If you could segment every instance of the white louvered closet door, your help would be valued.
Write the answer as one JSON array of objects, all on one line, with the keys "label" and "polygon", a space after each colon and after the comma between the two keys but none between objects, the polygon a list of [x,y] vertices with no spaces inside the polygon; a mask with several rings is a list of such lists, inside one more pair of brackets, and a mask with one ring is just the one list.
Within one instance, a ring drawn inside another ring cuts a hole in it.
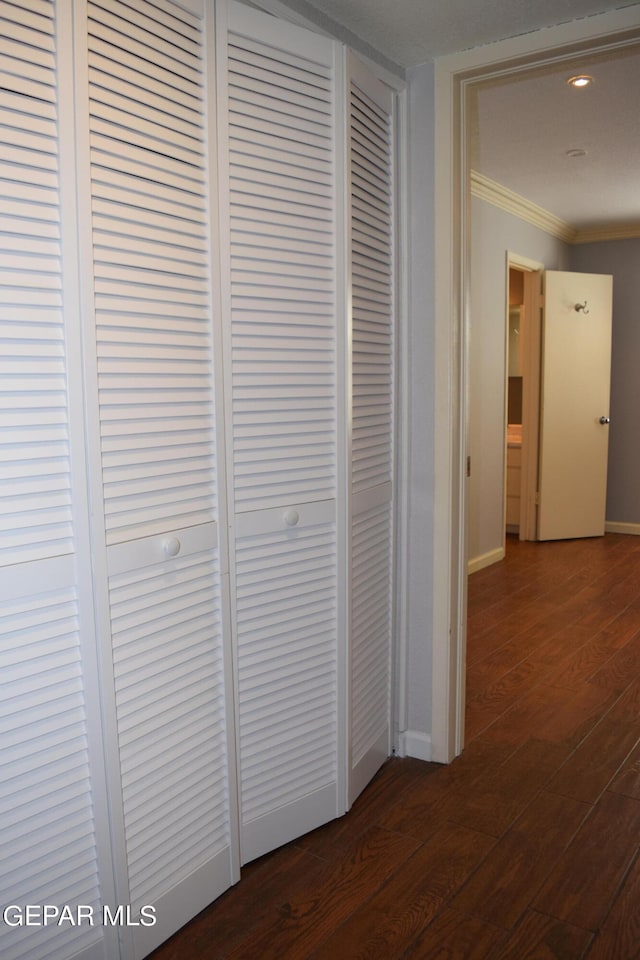
[{"label": "white louvered closet door", "polygon": [[320,37],[244,7],[231,4],[224,114],[229,120],[224,144],[230,190],[225,222],[230,246],[229,335],[228,341],[230,448],[229,486],[232,491],[242,856],[246,862],[344,812],[338,801],[337,712],[336,371],[335,148],[334,135],[334,44]]},{"label": "white louvered closet door", "polygon": [[114,815],[119,832],[119,902],[131,903],[136,920],[145,905],[155,906],[157,924],[135,927],[124,954],[141,958],[238,879],[238,841],[234,815],[235,776],[232,713],[228,698],[226,550],[219,546],[221,505],[216,480],[216,410],[213,361],[215,337],[209,190],[216,177],[210,166],[207,123],[213,34],[201,2],[95,0],[87,4],[88,71],[91,222],[95,364],[93,393],[95,489],[103,504],[103,567],[109,591],[101,606],[105,658],[110,666],[111,771]]},{"label": "white louvered closet door", "polygon": [[350,655],[350,770],[349,799],[352,803],[391,752],[391,728],[393,524],[394,323],[393,270],[393,94],[352,55],[349,59],[350,215],[351,331],[350,384],[351,406]]},{"label": "white louvered closet door", "polygon": [[[3,907],[47,904],[59,908],[80,904],[100,918],[102,903],[113,898],[100,734],[95,725],[96,672],[86,516],[81,384],[76,345],[79,339],[72,157],[64,145],[73,143],[73,122],[66,105],[71,101],[70,5],[39,0],[1,4],[2,76],[0,95],[0,692],[0,901]],[[4,960],[96,960],[117,955],[117,932],[91,923],[43,926],[33,914],[30,925],[13,926],[19,915],[11,909],[7,923],[0,922],[0,954]]]}]

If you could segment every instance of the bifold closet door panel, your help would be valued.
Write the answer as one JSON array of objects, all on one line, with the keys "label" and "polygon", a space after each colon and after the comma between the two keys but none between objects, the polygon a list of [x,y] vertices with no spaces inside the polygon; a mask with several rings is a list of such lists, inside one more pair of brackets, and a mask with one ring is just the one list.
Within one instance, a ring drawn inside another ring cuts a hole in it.
[{"label": "bifold closet door panel", "polygon": [[96,0],[87,4],[88,150],[89,154],[95,367],[90,402],[96,437],[92,450],[95,497],[104,505],[100,531],[106,590],[101,607],[109,687],[110,749],[114,817],[120,832],[119,889],[139,920],[144,906],[155,906],[157,923],[136,927],[125,950],[143,957],[238,878],[233,723],[229,678],[226,549],[219,545],[221,507],[216,474],[215,320],[210,190],[216,172],[211,170],[208,121],[213,42],[210,6],[197,2]]},{"label": "bifold closet door panel", "polygon": [[222,150],[230,190],[224,220],[228,243],[230,333],[228,339],[230,450],[229,485],[233,511],[242,857],[247,861],[337,815],[337,659],[336,422],[337,412],[335,200],[335,48],[331,42],[255,11],[231,3],[225,78],[224,116],[228,122]]},{"label": "bifold closet door panel", "polygon": [[239,516],[236,522],[236,558],[240,759],[241,763],[242,853],[247,862],[336,816],[336,741],[337,737],[336,692],[336,530],[334,501],[327,501],[261,511],[261,517]]},{"label": "bifold closet door panel", "polygon": [[350,389],[351,399],[351,452],[350,645],[351,671],[350,712],[350,803],[358,795],[391,752],[391,726],[393,526],[394,392],[394,308],[393,95],[352,54],[349,58],[349,138],[351,317]]},{"label": "bifold closet door panel", "polygon": [[[113,895],[99,727],[95,726],[96,672],[84,489],[80,379],[76,347],[80,329],[73,258],[74,206],[61,145],[73,140],[66,105],[71,99],[69,63],[71,24],[68,5],[60,4],[61,16],[52,2],[31,2],[1,5],[2,75],[0,106],[0,727],[2,731],[0,757],[0,899],[7,921],[0,923],[0,953],[4,960],[96,960],[117,954],[117,931],[102,927],[102,907]],[[42,925],[43,904],[76,917],[81,904],[86,922]],[[37,907],[27,926],[24,910],[27,904]]]}]

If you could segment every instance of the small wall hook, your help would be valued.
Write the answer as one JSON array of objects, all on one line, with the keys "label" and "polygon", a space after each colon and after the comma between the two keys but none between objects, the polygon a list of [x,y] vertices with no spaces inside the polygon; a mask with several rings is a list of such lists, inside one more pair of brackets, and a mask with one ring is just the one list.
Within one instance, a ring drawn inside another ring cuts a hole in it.
[{"label": "small wall hook", "polygon": [[587,301],[585,300],[584,304],[576,303],[574,308],[576,312],[582,312],[585,314],[589,314],[589,310],[587,308]]}]

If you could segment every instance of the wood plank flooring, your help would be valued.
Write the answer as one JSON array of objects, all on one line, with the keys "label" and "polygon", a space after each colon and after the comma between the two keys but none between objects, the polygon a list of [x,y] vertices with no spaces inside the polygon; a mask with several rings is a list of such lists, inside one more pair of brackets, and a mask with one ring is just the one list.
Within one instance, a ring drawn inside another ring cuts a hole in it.
[{"label": "wood plank flooring", "polygon": [[448,767],[395,757],[389,761],[346,816],[247,866],[240,882],[152,955],[154,960],[452,960],[639,960],[640,948],[640,538],[608,534],[597,539],[535,544],[509,539],[506,560],[470,577],[468,632],[467,744],[464,753]]}]

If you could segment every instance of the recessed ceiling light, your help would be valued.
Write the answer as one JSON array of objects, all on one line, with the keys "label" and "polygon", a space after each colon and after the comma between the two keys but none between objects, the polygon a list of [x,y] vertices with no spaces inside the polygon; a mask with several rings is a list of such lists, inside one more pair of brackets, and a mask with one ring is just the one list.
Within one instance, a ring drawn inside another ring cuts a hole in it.
[{"label": "recessed ceiling light", "polygon": [[568,84],[575,88],[583,88],[588,86],[592,84],[594,78],[589,75],[583,74],[573,76],[567,80]]}]

